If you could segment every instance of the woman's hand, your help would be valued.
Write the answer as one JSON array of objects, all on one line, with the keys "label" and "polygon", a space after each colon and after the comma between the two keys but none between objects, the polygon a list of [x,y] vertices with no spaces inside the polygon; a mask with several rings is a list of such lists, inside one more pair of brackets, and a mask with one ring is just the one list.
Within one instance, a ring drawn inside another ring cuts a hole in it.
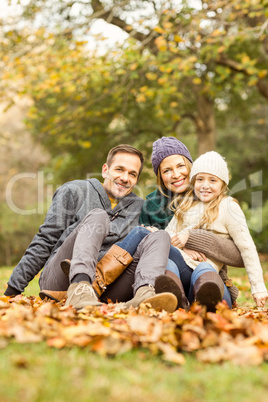
[{"label": "woman's hand", "polygon": [[195,261],[203,262],[207,260],[206,255],[202,253],[197,251],[185,248],[183,248],[183,251],[191,258]]},{"label": "woman's hand", "polygon": [[185,245],[186,244],[189,237],[189,232],[184,232],[182,233],[178,233],[174,235],[171,239],[171,244],[176,247],[182,249]]},{"label": "woman's hand", "polygon": [[159,229],[155,227],[151,226],[146,226],[145,228],[151,232],[153,233],[154,232],[158,231]]},{"label": "woman's hand", "polygon": [[257,307],[264,307],[267,299],[268,299],[268,293],[266,292],[259,292],[257,293],[256,293],[252,295],[254,300],[256,303]]}]

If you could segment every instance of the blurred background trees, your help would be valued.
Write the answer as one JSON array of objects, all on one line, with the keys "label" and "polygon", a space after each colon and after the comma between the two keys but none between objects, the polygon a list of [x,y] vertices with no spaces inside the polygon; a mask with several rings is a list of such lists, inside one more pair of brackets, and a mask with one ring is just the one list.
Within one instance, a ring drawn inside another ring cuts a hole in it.
[{"label": "blurred background trees", "polygon": [[[247,213],[252,233],[260,251],[268,252],[267,151],[268,99],[268,0],[221,1],[109,0],[57,0],[13,1],[8,3],[17,11],[1,19],[0,34],[0,73],[1,77],[0,92],[1,100],[6,109],[17,103],[18,96],[26,101],[25,123],[34,147],[38,145],[44,158],[38,158],[38,165],[32,164],[30,171],[44,170],[47,181],[44,186],[58,185],[64,181],[98,175],[109,149],[119,143],[129,143],[143,150],[148,162],[140,184],[139,194],[144,196],[153,188],[155,181],[150,168],[151,143],[163,135],[173,135],[187,144],[194,158],[206,151],[215,149],[226,156],[232,175],[230,188]],[[25,156],[21,151],[17,156],[5,163],[12,170]],[[109,26],[119,29],[118,42],[110,41]],[[40,201],[35,191],[28,201],[28,206]],[[23,248],[7,252],[16,261]],[[94,34],[96,25],[101,22],[105,28],[101,34]],[[3,195],[8,176],[1,170]],[[1,227],[8,227],[2,211]],[[29,179],[24,193],[30,194]],[[5,138],[5,130],[0,128],[0,137]],[[5,209],[5,202],[2,198],[0,212]],[[36,225],[44,218],[37,214]],[[13,134],[9,144],[17,142]],[[6,236],[2,230],[1,245]],[[20,234],[15,242],[20,243]]]}]

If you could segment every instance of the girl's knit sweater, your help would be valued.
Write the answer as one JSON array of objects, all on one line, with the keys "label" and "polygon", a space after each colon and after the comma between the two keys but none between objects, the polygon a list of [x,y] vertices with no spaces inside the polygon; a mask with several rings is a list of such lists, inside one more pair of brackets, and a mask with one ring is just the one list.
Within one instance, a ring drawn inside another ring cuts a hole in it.
[{"label": "girl's knit sweater", "polygon": [[[231,197],[229,196],[222,200],[219,206],[219,214],[215,221],[206,229],[218,235],[232,239],[240,251],[248,276],[251,286],[251,290],[252,294],[267,291],[264,283],[262,267],[261,266],[255,245],[249,231],[244,214],[237,202]],[[205,203],[199,202],[187,211],[183,217],[183,222],[181,225],[175,216],[173,217],[166,230],[172,238],[176,233],[196,227],[204,213]],[[194,270],[200,262],[192,260],[183,250],[179,250],[188,266],[189,266]],[[209,263],[219,272],[223,265],[220,261],[209,259],[206,261]]]}]

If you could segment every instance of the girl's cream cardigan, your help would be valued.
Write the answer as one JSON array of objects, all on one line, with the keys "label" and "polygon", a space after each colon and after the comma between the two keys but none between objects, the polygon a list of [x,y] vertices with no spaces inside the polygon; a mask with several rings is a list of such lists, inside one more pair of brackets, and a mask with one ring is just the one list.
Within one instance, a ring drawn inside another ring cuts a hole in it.
[{"label": "girl's cream cardigan", "polygon": [[[232,197],[229,196],[222,200],[219,206],[219,213],[216,219],[207,230],[210,230],[220,236],[232,238],[241,253],[251,286],[251,290],[252,294],[267,291],[264,283],[262,267],[261,266],[255,245],[249,231],[244,214],[237,202],[234,201]],[[169,233],[171,237],[176,233],[194,228],[199,222],[204,212],[205,204],[200,202],[188,210],[184,215],[183,223],[181,225],[177,220],[175,215],[165,230]],[[192,260],[182,249],[180,251],[187,265],[193,269],[195,269],[201,262]],[[211,259],[207,259],[207,262],[211,264],[218,272],[223,267],[223,263]]]}]

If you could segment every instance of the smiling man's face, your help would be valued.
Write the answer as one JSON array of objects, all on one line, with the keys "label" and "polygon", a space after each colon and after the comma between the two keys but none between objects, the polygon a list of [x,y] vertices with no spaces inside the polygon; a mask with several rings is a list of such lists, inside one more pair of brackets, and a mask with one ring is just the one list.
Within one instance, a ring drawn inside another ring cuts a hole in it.
[{"label": "smiling man's face", "polygon": [[106,192],[109,198],[115,199],[119,199],[124,197],[130,193],[138,182],[139,174],[141,166],[141,162],[139,157],[137,155],[123,152],[118,152],[113,158],[112,162],[108,168],[107,162],[104,164],[102,170],[102,175],[104,179],[103,185]]}]

